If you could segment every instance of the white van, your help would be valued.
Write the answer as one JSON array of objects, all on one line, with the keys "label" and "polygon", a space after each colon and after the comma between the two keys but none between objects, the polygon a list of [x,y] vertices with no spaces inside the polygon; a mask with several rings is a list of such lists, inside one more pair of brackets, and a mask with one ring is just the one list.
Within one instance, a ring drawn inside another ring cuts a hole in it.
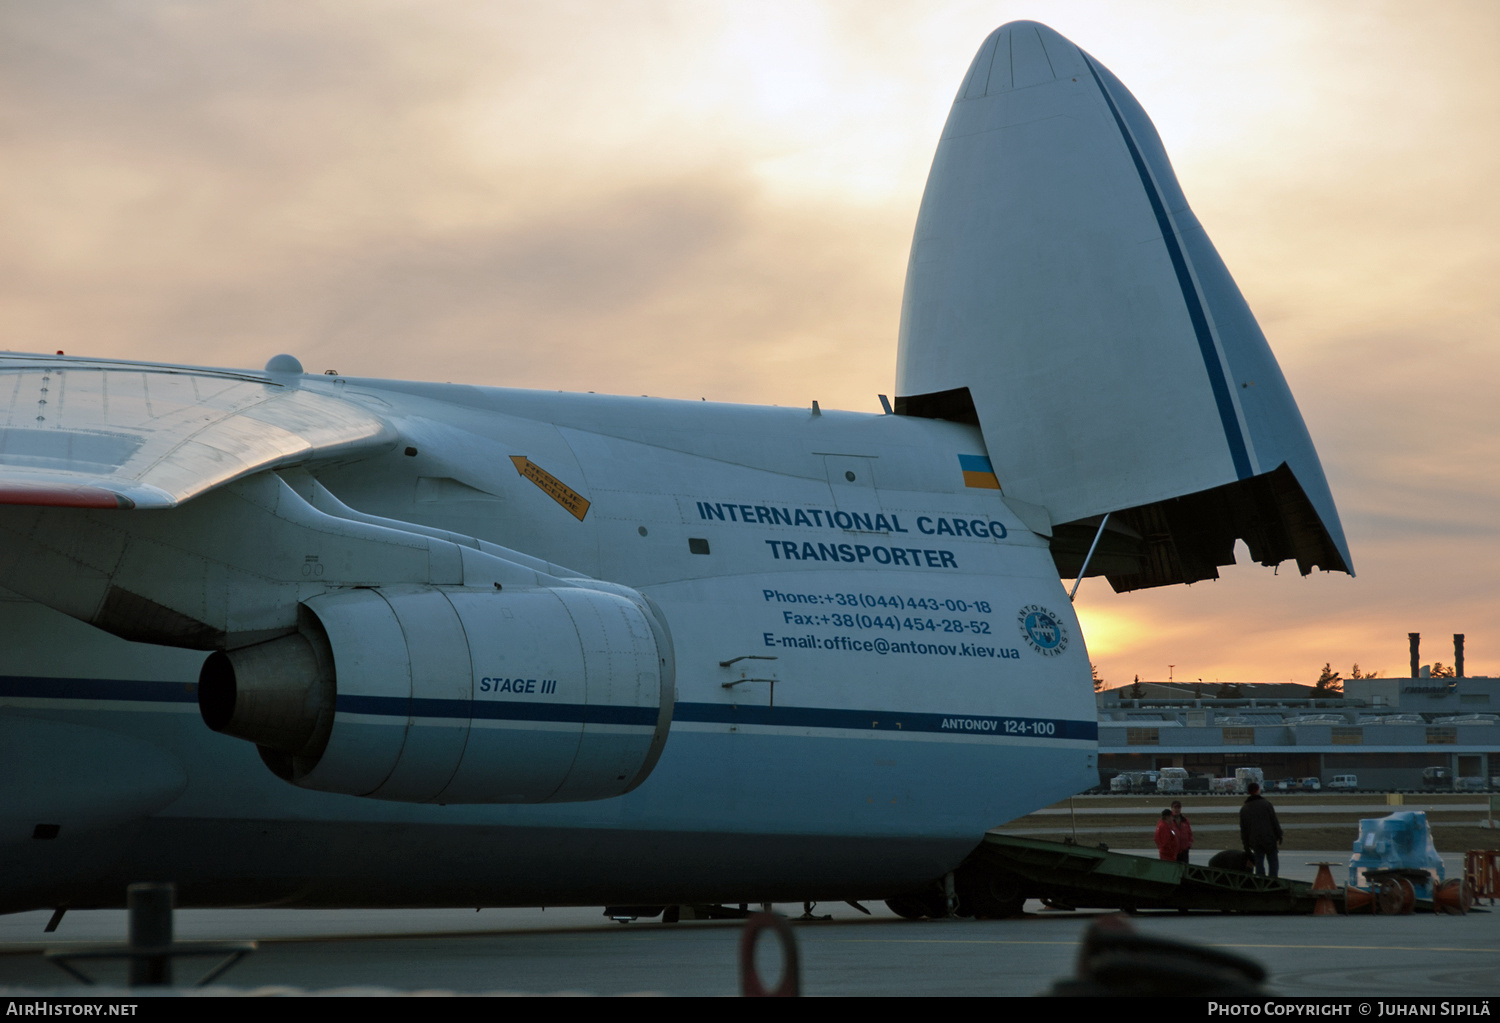
[{"label": "white van", "polygon": [[1358,786],[1358,780],[1356,775],[1350,774],[1336,775],[1331,779],[1328,785],[1329,789],[1355,790]]}]

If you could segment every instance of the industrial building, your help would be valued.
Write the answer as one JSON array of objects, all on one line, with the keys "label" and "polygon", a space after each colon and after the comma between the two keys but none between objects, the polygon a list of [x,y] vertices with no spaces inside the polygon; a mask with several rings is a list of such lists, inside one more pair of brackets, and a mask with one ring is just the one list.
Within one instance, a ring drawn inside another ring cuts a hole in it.
[{"label": "industrial building", "polygon": [[1455,636],[1455,677],[1430,677],[1430,667],[1418,665],[1418,636],[1413,633],[1411,677],[1346,679],[1341,693],[1317,692],[1313,686],[1296,684],[1143,683],[1098,693],[1100,772],[1103,785],[1117,774],[1183,767],[1194,777],[1188,789],[1206,787],[1206,779],[1232,776],[1239,767],[1259,767],[1269,785],[1282,778],[1318,778],[1321,785],[1369,790],[1500,790],[1500,677],[1463,677],[1463,636]]}]

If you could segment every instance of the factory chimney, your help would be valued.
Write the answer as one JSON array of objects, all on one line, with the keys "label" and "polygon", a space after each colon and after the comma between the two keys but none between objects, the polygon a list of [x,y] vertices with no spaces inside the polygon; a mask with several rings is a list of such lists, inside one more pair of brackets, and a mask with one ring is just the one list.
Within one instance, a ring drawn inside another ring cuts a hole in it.
[{"label": "factory chimney", "polygon": [[1419,651],[1420,633],[1409,633],[1410,653],[1410,666],[1411,678],[1417,678],[1419,674]]},{"label": "factory chimney", "polygon": [[1464,634],[1454,634],[1453,638],[1454,642],[1454,660],[1455,676],[1460,678],[1464,677]]}]

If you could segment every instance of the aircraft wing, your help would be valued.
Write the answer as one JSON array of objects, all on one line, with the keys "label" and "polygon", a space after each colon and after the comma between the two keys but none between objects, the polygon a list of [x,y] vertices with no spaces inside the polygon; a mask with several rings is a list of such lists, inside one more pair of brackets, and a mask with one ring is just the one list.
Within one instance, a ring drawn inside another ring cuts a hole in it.
[{"label": "aircraft wing", "polygon": [[303,387],[301,373],[258,373],[170,367],[72,358],[0,354],[0,504],[89,508],[170,508],[226,483],[264,469],[382,449],[394,443],[397,433],[386,421],[355,404]]}]

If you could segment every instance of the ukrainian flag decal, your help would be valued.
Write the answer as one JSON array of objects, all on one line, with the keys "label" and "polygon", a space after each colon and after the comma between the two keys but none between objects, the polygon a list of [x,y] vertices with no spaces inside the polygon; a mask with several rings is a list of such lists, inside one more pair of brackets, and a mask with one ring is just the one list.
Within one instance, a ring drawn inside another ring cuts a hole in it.
[{"label": "ukrainian flag decal", "polygon": [[988,456],[959,454],[958,458],[966,487],[1001,490],[1000,484]]}]

